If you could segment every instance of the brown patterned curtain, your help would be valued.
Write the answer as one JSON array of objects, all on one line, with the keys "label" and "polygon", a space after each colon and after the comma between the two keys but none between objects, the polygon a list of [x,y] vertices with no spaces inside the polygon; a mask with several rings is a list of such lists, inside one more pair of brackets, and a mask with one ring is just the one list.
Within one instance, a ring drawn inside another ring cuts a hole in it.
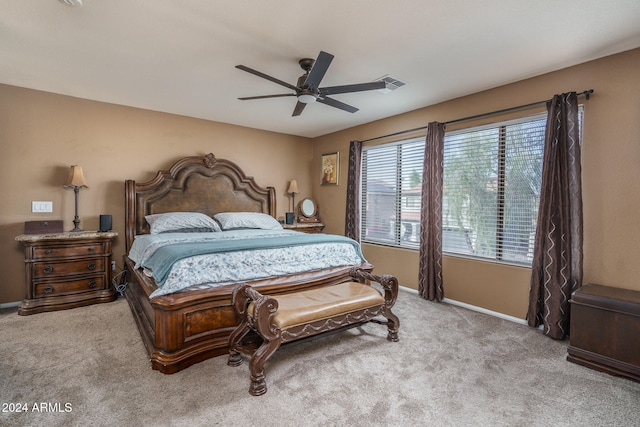
[{"label": "brown patterned curtain", "polygon": [[420,223],[419,279],[419,293],[423,298],[433,301],[442,301],[444,294],[442,274],[442,199],[443,177],[443,151],[445,124],[436,122],[428,123],[423,169]]},{"label": "brown patterned curtain", "polygon": [[543,172],[537,230],[536,231],[528,313],[527,318],[528,324],[533,327],[543,325],[544,333],[554,339],[562,339],[569,333],[570,315],[569,299],[572,293],[582,285],[582,266],[583,256],[582,249],[583,235],[581,181],[581,151],[579,141],[578,108],[576,92],[554,96],[548,107],[548,115],[545,139]]},{"label": "brown patterned curtain", "polygon": [[359,196],[362,150],[362,143],[358,141],[351,141],[349,152],[348,166],[347,189],[346,214],[345,225],[345,236],[349,237],[360,242],[360,213]]}]

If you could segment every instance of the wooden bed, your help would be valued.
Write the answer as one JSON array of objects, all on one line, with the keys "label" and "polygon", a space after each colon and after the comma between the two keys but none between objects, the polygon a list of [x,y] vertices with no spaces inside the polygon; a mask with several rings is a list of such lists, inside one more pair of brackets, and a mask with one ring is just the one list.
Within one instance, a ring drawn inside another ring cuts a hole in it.
[{"label": "wooden bed", "polygon": [[[188,291],[159,296],[150,301],[149,296],[157,287],[154,280],[135,268],[133,263],[126,254],[124,260],[127,273],[128,286],[125,294],[149,355],[152,368],[168,374],[177,372],[193,364],[212,357],[228,353],[228,337],[239,322],[231,303],[231,293],[235,284],[208,289]],[[212,217],[219,212],[260,212],[276,216],[275,191],[273,187],[263,188],[231,161],[216,158],[212,153],[204,156],[185,157],[173,164],[169,170],[161,171],[150,181],[141,184],[129,179],[125,183],[125,227],[126,249],[128,254],[136,235],[149,233],[149,226],[145,219],[145,215],[172,212],[200,212]],[[320,287],[349,281],[351,266],[347,266],[262,280],[247,282],[264,294],[276,294]],[[374,266],[364,263],[358,266],[370,272]]]}]

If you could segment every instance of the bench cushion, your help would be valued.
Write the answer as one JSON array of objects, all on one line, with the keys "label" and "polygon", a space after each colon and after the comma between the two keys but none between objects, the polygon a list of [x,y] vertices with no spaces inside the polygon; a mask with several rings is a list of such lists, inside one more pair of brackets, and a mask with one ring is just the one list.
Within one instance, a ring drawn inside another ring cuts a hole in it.
[{"label": "bench cushion", "polygon": [[383,296],[375,289],[368,285],[356,282],[348,282],[332,286],[308,290],[290,294],[273,296],[278,302],[279,307],[273,321],[281,330],[288,328],[353,312],[386,304]]}]

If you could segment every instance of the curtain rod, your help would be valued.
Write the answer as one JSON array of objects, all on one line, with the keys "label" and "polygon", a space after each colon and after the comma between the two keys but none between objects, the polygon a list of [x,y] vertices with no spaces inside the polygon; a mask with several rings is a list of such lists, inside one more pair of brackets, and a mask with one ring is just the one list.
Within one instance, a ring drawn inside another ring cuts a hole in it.
[{"label": "curtain rod", "polygon": [[[444,122],[445,126],[450,124],[454,124],[462,122],[491,116],[524,109],[533,107],[545,104],[551,100],[545,100],[532,103],[486,113],[476,115]],[[359,142],[363,143],[385,138],[421,130],[427,129],[428,126],[424,126],[416,128],[401,131],[360,141]],[[588,101],[590,96],[594,92],[593,88],[576,94],[578,96],[584,96]]]}]

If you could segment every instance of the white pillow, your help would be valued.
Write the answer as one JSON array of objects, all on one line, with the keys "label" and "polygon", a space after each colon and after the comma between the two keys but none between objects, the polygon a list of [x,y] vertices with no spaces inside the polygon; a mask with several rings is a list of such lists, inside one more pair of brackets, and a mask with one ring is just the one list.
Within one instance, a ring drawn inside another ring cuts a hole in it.
[{"label": "white pillow", "polygon": [[273,217],[267,214],[255,212],[226,212],[213,215],[223,230],[238,229],[242,228],[275,230],[282,229],[281,224]]},{"label": "white pillow", "polygon": [[219,224],[214,220],[205,214],[194,212],[171,212],[169,213],[147,215],[145,218],[150,226],[150,234],[156,234],[170,232],[212,232],[221,231]]}]

